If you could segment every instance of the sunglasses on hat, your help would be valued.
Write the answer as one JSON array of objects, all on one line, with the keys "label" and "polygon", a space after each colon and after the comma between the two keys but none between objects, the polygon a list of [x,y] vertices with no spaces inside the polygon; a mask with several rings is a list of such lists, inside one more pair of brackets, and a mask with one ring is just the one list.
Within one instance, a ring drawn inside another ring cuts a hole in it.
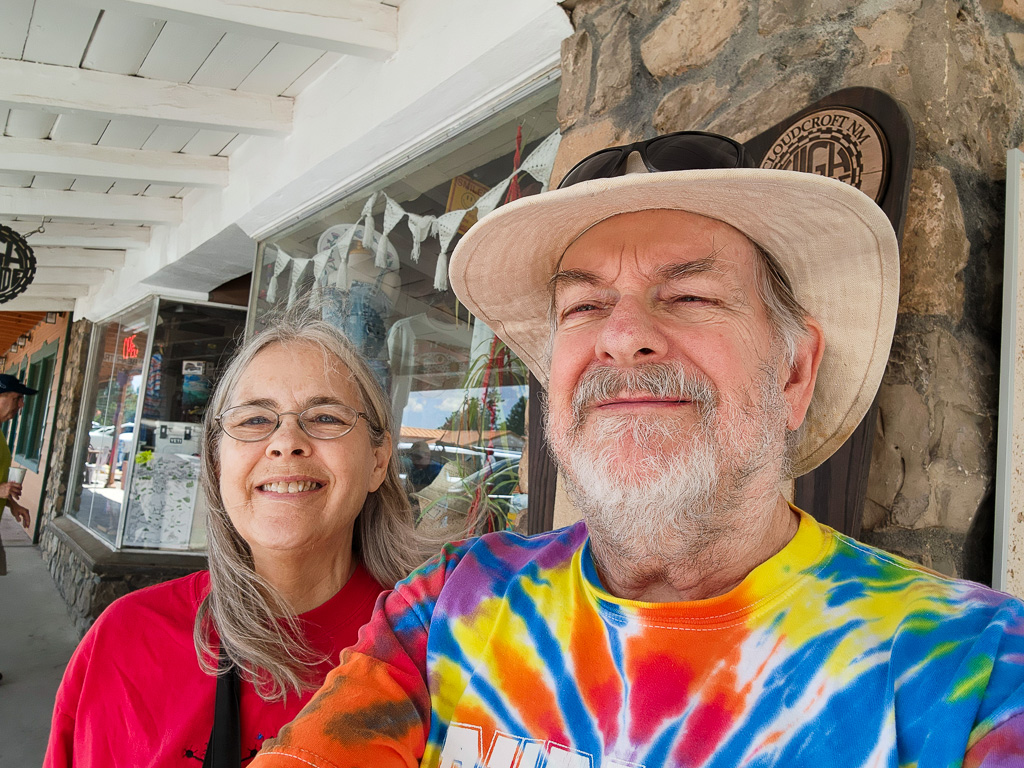
[{"label": "sunglasses on hat", "polygon": [[755,167],[742,144],[724,136],[700,131],[681,131],[626,145],[604,149],[588,156],[575,165],[564,177],[557,188],[565,188],[581,182],[595,179],[616,177],[624,174],[629,156],[634,152],[638,153],[648,171],[659,172]]}]

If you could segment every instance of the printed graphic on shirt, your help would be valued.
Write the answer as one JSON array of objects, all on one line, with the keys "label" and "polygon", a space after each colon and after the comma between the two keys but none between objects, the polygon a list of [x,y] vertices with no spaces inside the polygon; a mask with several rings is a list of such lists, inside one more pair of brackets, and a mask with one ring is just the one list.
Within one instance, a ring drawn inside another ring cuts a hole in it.
[{"label": "printed graphic on shirt", "polygon": [[482,750],[482,730],[476,726],[459,723],[453,723],[449,726],[441,754],[439,768],[461,768],[465,766],[482,766],[486,768],[646,768],[641,764],[629,763],[606,757],[597,767],[594,762],[594,756],[551,741],[544,742],[495,732],[485,756]]}]

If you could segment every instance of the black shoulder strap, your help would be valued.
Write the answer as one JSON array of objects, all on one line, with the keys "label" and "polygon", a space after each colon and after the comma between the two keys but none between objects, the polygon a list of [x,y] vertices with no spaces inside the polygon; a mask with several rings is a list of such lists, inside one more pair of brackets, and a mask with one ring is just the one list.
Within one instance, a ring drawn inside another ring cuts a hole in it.
[{"label": "black shoulder strap", "polygon": [[240,691],[240,683],[236,668],[222,652],[219,664],[220,670],[218,674],[213,725],[202,768],[240,768],[241,760],[241,741],[239,703]]}]

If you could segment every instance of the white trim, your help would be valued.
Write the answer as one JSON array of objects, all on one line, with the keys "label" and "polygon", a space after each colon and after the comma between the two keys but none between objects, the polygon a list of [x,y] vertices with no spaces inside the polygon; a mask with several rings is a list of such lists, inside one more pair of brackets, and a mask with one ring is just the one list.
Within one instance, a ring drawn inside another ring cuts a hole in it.
[{"label": "white trim", "polygon": [[1013,486],[1013,445],[1016,439],[1024,439],[1024,435],[1018,435],[1014,405],[1015,390],[1021,383],[1016,381],[1015,370],[1019,344],[1022,340],[1017,339],[1017,306],[1023,297],[1019,293],[1019,260],[1018,245],[1021,232],[1022,200],[1021,180],[1024,169],[1024,153],[1017,149],[1010,149],[1007,154],[1004,253],[1003,318],[1001,333],[1000,376],[995,493],[995,512],[993,566],[993,587],[1007,592],[1017,584],[1017,596],[1024,597],[1019,587],[1024,576],[1018,572],[1012,584],[1010,577],[1010,545],[1014,527],[1019,538],[1024,530],[1024,525],[1014,526],[1015,510],[1020,510],[1023,499],[1015,497]]}]

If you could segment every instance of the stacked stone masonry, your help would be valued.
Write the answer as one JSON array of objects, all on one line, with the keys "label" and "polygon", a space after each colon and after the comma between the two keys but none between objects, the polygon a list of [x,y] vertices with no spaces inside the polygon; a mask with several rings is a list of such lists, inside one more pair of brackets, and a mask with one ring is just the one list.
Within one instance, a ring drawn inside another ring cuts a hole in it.
[{"label": "stacked stone masonry", "polygon": [[563,43],[563,80],[558,113],[564,137],[553,174],[554,183],[585,154],[609,145],[682,129],[712,130],[746,140],[829,93],[852,86],[877,87],[902,103],[916,128],[916,154],[901,258],[902,274],[900,314],[890,362],[879,395],[880,407],[861,537],[949,574],[990,580],[1001,307],[1005,154],[1024,140],[1021,111],[1024,82],[1024,5],[1018,0],[885,0],[855,4],[834,0],[581,0],[564,4],[576,32]]}]

